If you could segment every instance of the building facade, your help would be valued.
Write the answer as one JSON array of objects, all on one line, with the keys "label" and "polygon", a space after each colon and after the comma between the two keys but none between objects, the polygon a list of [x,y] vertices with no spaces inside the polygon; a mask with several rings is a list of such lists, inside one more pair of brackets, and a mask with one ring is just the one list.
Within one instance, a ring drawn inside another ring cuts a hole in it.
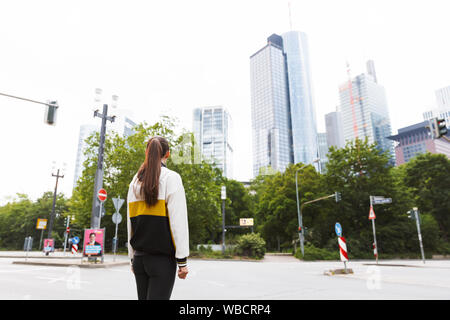
[{"label": "building facade", "polygon": [[[369,143],[377,143],[380,149],[389,153],[391,157],[391,164],[395,165],[395,159],[393,141],[388,138],[391,134],[391,127],[385,91],[383,86],[377,83],[371,74],[362,74],[355,77],[351,80],[341,85],[339,89],[340,103],[340,109],[342,113],[342,129],[344,141],[346,142],[357,138],[362,139],[368,138]],[[374,73],[373,62],[371,65],[372,70],[371,73]]]},{"label": "building facade", "polygon": [[396,160],[396,164],[397,166],[410,161],[411,159],[420,154],[428,152],[435,154],[435,153],[444,154],[450,159],[450,143],[444,139],[432,139],[430,131],[427,127],[428,125],[428,121],[424,121],[410,126],[399,129],[397,135],[390,136],[389,139],[398,142],[395,148]]},{"label": "building facade", "polygon": [[433,118],[445,119],[447,128],[450,128],[450,86],[439,89],[435,91],[436,99],[436,103],[437,107],[431,110],[427,111],[423,113],[423,118],[427,121]]},{"label": "building facade", "polygon": [[329,147],[333,146],[339,149],[344,147],[345,145],[342,127],[342,121],[341,112],[335,111],[325,115],[326,133],[327,142]]},{"label": "building facade", "polygon": [[75,164],[75,170],[74,175],[73,188],[75,188],[77,184],[78,179],[81,177],[83,169],[83,165],[86,159],[85,153],[87,146],[85,140],[92,134],[99,131],[98,126],[93,125],[89,124],[85,124],[80,126],[79,136],[78,141],[78,145]]},{"label": "building facade", "polygon": [[309,165],[318,155],[316,122],[310,72],[307,39],[306,34],[295,31],[291,31],[280,35],[274,34],[269,37],[265,46],[250,57],[251,103],[253,147],[253,171],[254,177],[260,173],[260,169],[269,167],[277,171],[284,171],[289,164],[301,162]]},{"label": "building facade", "polygon": [[318,133],[317,135],[318,139],[319,161],[319,172],[323,174],[326,170],[326,166],[328,162],[328,158],[327,156],[329,148],[329,146],[327,140],[327,133]]},{"label": "building facade", "polygon": [[253,142],[253,175],[256,176],[260,173],[260,169],[268,167],[278,171],[284,171],[288,164],[293,162],[292,136],[291,125],[286,63],[282,45],[282,38],[274,34],[268,38],[268,44],[250,57],[251,95],[252,134]]},{"label": "building facade", "polygon": [[307,35],[303,32],[292,31],[282,34],[283,44],[283,51],[286,59],[290,109],[294,163],[299,163],[310,164],[318,157],[317,130],[310,65],[309,60],[309,52]]},{"label": "building facade", "polygon": [[193,131],[196,144],[201,155],[201,159],[211,163],[216,167],[222,170],[224,176],[228,178],[233,178],[233,164],[232,119],[228,111],[223,106],[215,106],[213,107],[196,108],[193,112]]}]

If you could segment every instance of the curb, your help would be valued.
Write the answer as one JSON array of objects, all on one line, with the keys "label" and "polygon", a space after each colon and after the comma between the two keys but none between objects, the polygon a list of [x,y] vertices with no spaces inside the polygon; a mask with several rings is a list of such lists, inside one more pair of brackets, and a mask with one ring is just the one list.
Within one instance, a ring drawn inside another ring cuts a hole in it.
[{"label": "curb", "polygon": [[8,256],[0,255],[0,258],[15,258],[40,259],[81,259],[81,256],[73,257],[67,256],[69,257],[59,256],[21,256],[17,256],[19,255],[13,256]]},{"label": "curb", "polygon": [[63,267],[76,266],[82,268],[106,268],[118,266],[130,265],[130,262],[126,261],[118,262],[107,262],[94,264],[77,262],[78,263],[69,263],[71,262],[63,263],[50,262],[28,261],[13,261],[12,264],[29,265],[49,266],[50,267]]}]

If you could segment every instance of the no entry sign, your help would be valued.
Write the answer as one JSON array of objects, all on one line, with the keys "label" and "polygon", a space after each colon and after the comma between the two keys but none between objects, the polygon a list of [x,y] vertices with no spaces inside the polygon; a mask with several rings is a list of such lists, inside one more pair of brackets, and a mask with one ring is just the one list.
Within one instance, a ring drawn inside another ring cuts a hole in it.
[{"label": "no entry sign", "polygon": [[107,198],[107,193],[105,189],[101,188],[98,192],[98,199],[102,202],[104,202]]}]

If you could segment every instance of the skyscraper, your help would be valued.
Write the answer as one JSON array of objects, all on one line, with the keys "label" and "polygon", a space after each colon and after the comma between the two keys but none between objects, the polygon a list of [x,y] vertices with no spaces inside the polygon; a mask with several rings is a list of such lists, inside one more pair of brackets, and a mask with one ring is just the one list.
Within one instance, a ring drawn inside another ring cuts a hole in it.
[{"label": "skyscraper", "polygon": [[[369,143],[377,142],[380,149],[389,153],[392,157],[391,164],[395,165],[395,159],[393,147],[393,141],[387,138],[391,135],[391,127],[386,97],[384,87],[377,83],[373,75],[364,73],[357,76],[340,86],[339,90],[340,98],[340,107],[342,114],[342,124],[344,140],[347,141],[357,138],[361,139],[368,138]],[[373,63],[371,63],[371,73],[374,74],[374,70]]]},{"label": "skyscraper", "polygon": [[83,169],[83,164],[86,159],[84,152],[86,151],[87,145],[85,141],[89,136],[95,132],[99,131],[98,126],[91,124],[85,124],[80,126],[79,136],[78,141],[78,146],[75,165],[73,188],[75,188],[77,184],[78,179],[81,177]]},{"label": "skyscraper", "polygon": [[282,35],[283,41],[283,50],[286,59],[290,106],[294,163],[298,163],[311,164],[318,156],[318,152],[316,120],[313,96],[313,92],[309,59],[308,40],[306,34],[302,32],[290,31]]},{"label": "skyscraper", "polygon": [[210,161],[214,166],[221,169],[224,175],[228,178],[233,178],[233,152],[231,135],[232,131],[232,120],[228,111],[221,106],[197,108],[193,110],[193,130],[195,141],[198,146],[202,156],[202,160]]},{"label": "skyscraper", "polygon": [[435,91],[436,99],[436,108],[423,113],[424,120],[429,120],[433,118],[437,117],[441,119],[445,119],[447,127],[450,128],[450,86],[448,86]]},{"label": "skyscraper", "polygon": [[341,148],[345,146],[344,138],[343,135],[341,111],[334,111],[336,112],[331,112],[325,115],[326,131],[327,142],[329,147],[333,146],[337,148]]},{"label": "skyscraper", "polygon": [[273,34],[268,38],[265,46],[250,57],[251,98],[253,141],[253,172],[254,176],[258,175],[261,168],[269,166],[275,170],[283,171],[289,163],[301,163],[310,164],[318,157],[316,122],[312,91],[307,41],[307,36],[303,32],[291,31],[281,35]]},{"label": "skyscraper", "polygon": [[320,173],[324,173],[326,170],[326,165],[328,162],[328,157],[327,157],[329,146],[327,140],[327,134],[325,133],[318,133],[317,136],[318,136],[318,140],[319,158],[320,159],[319,163],[319,167]]}]

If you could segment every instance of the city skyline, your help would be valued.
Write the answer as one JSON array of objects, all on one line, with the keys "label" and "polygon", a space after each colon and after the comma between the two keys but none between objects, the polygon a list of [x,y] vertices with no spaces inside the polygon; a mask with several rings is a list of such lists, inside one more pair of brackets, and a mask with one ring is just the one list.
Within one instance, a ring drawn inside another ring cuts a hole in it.
[{"label": "city skyline", "polygon": [[[0,202],[20,191],[35,198],[54,187],[54,180],[51,176],[51,162],[68,162],[67,175],[61,182],[59,189],[69,196],[72,186],[77,139],[80,125],[93,116],[94,88],[104,88],[104,103],[108,103],[112,94],[119,95],[119,106],[134,109],[137,121],[154,122],[161,113],[180,116],[183,127],[190,128],[193,107],[201,105],[227,105],[243,137],[236,146],[235,154],[240,164],[235,171],[237,180],[248,180],[252,174],[251,145],[250,108],[248,56],[261,47],[261,42],[268,34],[285,32],[290,29],[287,2],[271,1],[226,2],[200,1],[196,3],[147,4],[141,3],[130,6],[101,1],[94,3],[81,1],[70,10],[57,2],[34,3],[29,1],[25,12],[22,5],[6,1],[3,7],[0,32],[6,49],[0,55],[2,66],[0,85],[2,92],[39,100],[56,99],[60,105],[56,127],[43,125],[43,108],[1,97],[0,105],[6,121],[0,133],[15,139],[2,139],[2,148],[15,156],[2,159]],[[450,25],[446,18],[446,1],[408,3],[408,14],[404,14],[405,2],[380,1],[376,3],[365,1],[329,1],[319,4],[292,1],[292,29],[304,31],[308,36],[319,133],[325,131],[324,115],[334,110],[339,101],[336,88],[346,76],[346,60],[351,64],[353,74],[360,74],[367,59],[376,61],[378,81],[384,85],[391,113],[392,131],[421,121],[423,112],[435,108],[434,91],[450,84],[448,55],[450,44],[441,41]],[[185,48],[182,60],[179,54],[179,47]],[[235,24],[225,23],[232,16]],[[39,155],[30,162],[29,155]],[[259,14],[253,13],[256,5]],[[97,118],[95,124],[101,126]]]}]

